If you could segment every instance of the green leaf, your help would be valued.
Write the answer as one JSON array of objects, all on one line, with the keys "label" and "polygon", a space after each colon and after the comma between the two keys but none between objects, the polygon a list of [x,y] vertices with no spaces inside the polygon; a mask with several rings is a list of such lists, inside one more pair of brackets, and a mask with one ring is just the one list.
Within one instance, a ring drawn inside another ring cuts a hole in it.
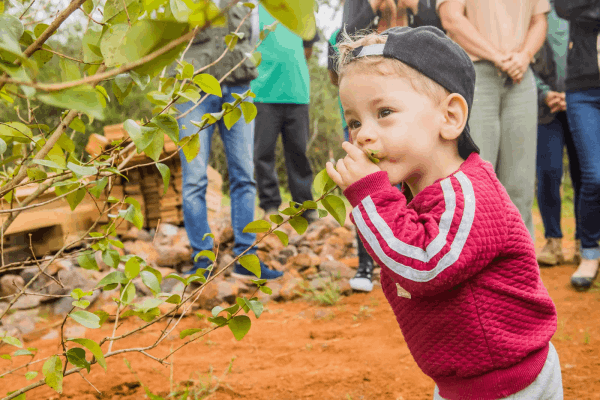
[{"label": "green leaf", "polygon": [[302,203],[302,207],[306,209],[316,209],[318,208],[318,204],[314,201],[307,200]]},{"label": "green leaf", "polygon": [[249,60],[257,67],[261,64],[262,60],[262,56],[261,52],[257,51],[256,51],[251,54],[245,54],[247,55]]},{"label": "green leaf", "polygon": [[278,20],[291,31],[305,40],[309,40],[313,39],[316,33],[316,23],[314,13],[315,7],[314,0],[262,0],[261,4],[274,18]]},{"label": "green leaf", "polygon": [[258,289],[260,289],[260,291],[268,295],[271,295],[272,293],[272,292],[271,288],[270,288],[266,286],[262,286]]},{"label": "green leaf", "polygon": [[192,12],[192,10],[186,5],[184,1],[180,0],[170,0],[170,6],[171,12],[173,16],[178,22],[187,23],[188,19]]},{"label": "green leaf", "polygon": [[2,338],[2,340],[3,342],[16,347],[22,348],[23,346],[22,342],[18,339],[14,337],[8,336],[6,336]]},{"label": "green leaf", "polygon": [[72,153],[75,151],[75,145],[68,135],[65,133],[63,133],[57,142],[58,146],[67,152]]},{"label": "green leaf", "polygon": [[300,235],[304,233],[308,227],[308,223],[306,219],[301,216],[297,216],[289,220],[290,225],[295,229],[295,231]]},{"label": "green leaf", "polygon": [[[27,174],[30,180],[33,181],[42,180],[46,179],[47,175],[44,171],[38,168],[33,167],[31,167],[27,169]],[[1,138],[0,140],[0,147],[2,147],[1,144],[4,143]],[[0,151],[1,155],[2,151]]]},{"label": "green leaf", "polygon": [[[85,125],[82,120],[78,117],[77,117],[69,124],[69,128],[82,133],[85,133],[86,128]],[[98,87],[103,89],[101,90],[105,89],[100,86]]]},{"label": "green leaf", "polygon": [[101,120],[105,120],[104,111],[100,97],[101,95],[89,85],[81,85],[60,91],[37,95],[38,99],[46,104],[60,108],[70,109],[74,109],[78,111],[83,112],[96,119]]},{"label": "green leaf", "polygon": [[269,216],[269,219],[276,224],[280,224],[283,223],[284,219],[280,215],[276,214],[273,214]]},{"label": "green leaf", "polygon": [[235,48],[237,44],[238,40],[238,36],[233,34],[229,34],[225,36],[225,42],[229,50],[229,51],[233,51]]},{"label": "green leaf", "polygon": [[208,321],[213,323],[219,326],[224,326],[228,322],[227,318],[220,316],[216,316],[218,317],[211,317],[207,319]]},{"label": "green leaf", "polygon": [[81,73],[79,69],[78,63],[72,60],[61,57],[59,60],[60,72],[62,81],[66,82],[69,81],[77,80],[81,78]]},{"label": "green leaf", "polygon": [[260,278],[261,274],[261,269],[260,262],[258,258],[255,254],[248,254],[239,258],[239,263],[246,269],[251,272],[259,278]]},{"label": "green leaf", "polygon": [[35,378],[38,374],[38,372],[36,371],[27,371],[29,372],[25,373],[25,377],[27,380],[31,380]]},{"label": "green leaf", "polygon": [[54,355],[47,360],[44,364],[42,370],[45,379],[45,383],[57,392],[62,394],[62,384],[63,380],[62,369],[62,361],[58,356]]},{"label": "green leaf", "polygon": [[83,346],[89,350],[96,359],[99,365],[103,367],[106,371],[107,365],[101,349],[99,345],[94,341],[90,339],[78,338],[73,338],[66,341],[71,341],[79,344]]},{"label": "green leaf", "polygon": [[322,209],[317,209],[319,218],[323,218],[327,216],[328,214],[328,212],[327,211]]},{"label": "green leaf", "polygon": [[322,169],[315,177],[313,183],[313,187],[318,194],[321,195],[327,192],[336,186],[335,182],[331,179],[327,173],[326,169]]},{"label": "green leaf", "polygon": [[181,301],[181,297],[177,294],[172,294],[172,295],[168,297],[165,301],[166,303],[175,304],[179,304]]},{"label": "green leaf", "polygon": [[77,207],[77,206],[83,199],[85,197],[86,191],[84,188],[80,188],[74,192],[70,193],[66,196],[66,199],[69,204],[72,211]]},{"label": "green leaf", "polygon": [[155,298],[147,298],[140,304],[134,304],[136,311],[139,311],[145,313],[154,308],[155,308],[164,303],[164,300]]},{"label": "green leaf", "polygon": [[250,123],[256,116],[257,115],[257,111],[256,107],[253,103],[249,102],[242,102],[240,106],[246,123]]},{"label": "green leaf", "polygon": [[240,119],[242,115],[242,111],[238,108],[235,108],[229,112],[224,114],[223,119],[224,122],[227,129],[231,129],[232,126]]},{"label": "green leaf", "polygon": [[66,353],[67,358],[70,363],[77,367],[86,369],[89,374],[90,371],[90,363],[86,359],[86,353],[84,349],[80,348],[70,348]]},{"label": "green leaf", "polygon": [[154,117],[151,121],[159,128],[176,144],[179,140],[179,128],[178,124],[176,120],[173,116],[166,114],[161,114]]},{"label": "green leaf", "polygon": [[129,119],[124,122],[123,127],[131,138],[136,146],[137,152],[140,153],[142,152],[154,141],[157,134],[160,134],[159,130],[155,127],[140,126],[134,121]]},{"label": "green leaf", "polygon": [[90,305],[90,301],[86,300],[76,300],[78,301],[73,301],[72,304],[75,308],[76,307],[84,309],[86,308]]},{"label": "green leaf", "polygon": [[102,251],[102,260],[108,265],[113,268],[117,268],[119,264],[120,260],[120,254],[115,250],[109,249]]},{"label": "green leaf", "polygon": [[144,219],[139,202],[135,199],[131,197],[127,197],[123,202],[130,204],[130,206],[125,212],[121,211],[119,213],[124,219],[130,222],[135,225],[139,229],[143,229],[143,221]]},{"label": "green leaf", "polygon": [[133,279],[139,275],[140,271],[140,265],[139,261],[136,257],[132,257],[126,262],[125,269],[125,276],[129,279]]},{"label": "green leaf", "polygon": [[250,2],[247,2],[243,3],[243,6],[247,7],[251,9],[254,9],[256,7],[255,4],[254,4]]},{"label": "green leaf", "polygon": [[288,236],[285,232],[281,231],[274,231],[273,233],[277,236],[284,246],[287,246],[289,242],[289,240]]},{"label": "green leaf", "polygon": [[164,189],[163,195],[167,194],[171,173],[169,168],[167,165],[160,163],[156,163],[156,166],[160,173],[163,181]]},{"label": "green leaf", "polygon": [[99,198],[102,192],[107,185],[108,183],[108,177],[103,177],[103,178],[97,181],[95,185],[89,188],[88,189],[88,190],[94,197]]},{"label": "green leaf", "polygon": [[13,357],[20,356],[29,356],[33,355],[33,353],[27,349],[18,349],[20,350],[16,350],[13,354]]},{"label": "green leaf", "polygon": [[25,59],[20,46],[19,41],[24,32],[24,27],[20,20],[11,15],[5,14],[0,14],[0,24],[3,28],[0,35],[0,50],[7,52],[14,56],[18,57],[20,59]]},{"label": "green leaf", "polygon": [[[7,145],[5,141],[1,138],[0,139],[0,154],[3,154],[7,149]],[[29,169],[28,171],[28,176],[29,174]]]},{"label": "green leaf", "polygon": [[106,311],[102,310],[97,310],[93,313],[99,317],[99,324],[102,325],[110,316]]},{"label": "green leaf", "polygon": [[262,303],[260,301],[256,300],[248,300],[244,299],[244,300],[248,306],[254,313],[257,319],[258,318],[259,318],[263,311],[264,307]]},{"label": "green leaf", "polygon": [[195,262],[201,257],[206,257],[210,259],[210,260],[214,262],[216,257],[214,252],[210,250],[203,250],[196,254],[196,255],[194,258],[194,262]]},{"label": "green leaf", "polygon": [[175,279],[179,281],[184,284],[186,284],[186,279],[174,273],[172,273],[168,275],[163,279]]},{"label": "green leaf", "polygon": [[120,300],[123,305],[127,305],[131,303],[135,298],[136,291],[135,286],[130,280],[130,282],[122,288],[121,293]]},{"label": "green leaf", "polygon": [[41,23],[36,25],[33,31],[36,38],[39,38],[43,33],[49,26],[48,24]]},{"label": "green leaf", "polygon": [[200,328],[192,328],[190,329],[186,329],[181,331],[179,337],[180,335],[180,339],[184,339],[186,337],[194,334],[203,330]]},{"label": "green leaf", "polygon": [[4,136],[7,140],[11,140],[17,141],[23,143],[28,143],[31,141],[32,133],[31,129],[24,124],[17,122],[9,122],[0,124],[0,136]]},{"label": "green leaf", "polygon": [[94,314],[84,310],[75,310],[68,315],[77,322],[86,327],[93,329],[100,328],[99,320],[98,316]]},{"label": "green leaf", "polygon": [[[155,293],[160,293],[161,291],[160,281],[154,273],[150,271],[150,268],[147,268],[140,273],[143,283]],[[174,275],[176,274],[171,274],[168,276]]]},{"label": "green leaf", "polygon": [[0,355],[1,360],[2,359],[9,360],[9,361],[13,359],[12,358],[10,354],[4,354]]},{"label": "green leaf", "polygon": [[200,147],[199,135],[196,133],[189,137],[185,144],[182,146],[182,150],[186,159],[188,163],[192,161],[199,153]]},{"label": "green leaf", "polygon": [[239,315],[234,317],[228,321],[228,325],[233,334],[235,338],[239,341],[246,335],[249,330],[251,326],[251,321],[249,317],[244,315]]},{"label": "green leaf", "polygon": [[221,89],[220,84],[216,78],[209,74],[199,74],[194,77],[193,82],[199,86],[204,92],[215,95],[222,98],[222,93]]},{"label": "green leaf", "polygon": [[329,195],[322,199],[321,203],[325,208],[336,220],[341,226],[344,226],[346,217],[346,208],[344,203],[342,199],[337,196],[333,195]]},{"label": "green leaf", "polygon": [[123,272],[119,271],[113,271],[105,276],[96,286],[99,287],[103,287],[107,285],[116,284],[120,284],[118,283],[124,284],[128,282],[128,280]]},{"label": "green leaf", "polygon": [[264,232],[268,231],[271,227],[270,223],[264,220],[257,220],[251,222],[243,228],[243,233],[257,233]]},{"label": "green leaf", "polygon": [[84,252],[78,256],[77,261],[80,267],[90,270],[99,270],[94,254],[91,252]]},{"label": "green leaf", "polygon": [[93,166],[84,166],[75,164],[71,162],[67,162],[67,169],[68,169],[75,173],[79,178],[83,177],[97,174],[98,172],[97,168]]}]

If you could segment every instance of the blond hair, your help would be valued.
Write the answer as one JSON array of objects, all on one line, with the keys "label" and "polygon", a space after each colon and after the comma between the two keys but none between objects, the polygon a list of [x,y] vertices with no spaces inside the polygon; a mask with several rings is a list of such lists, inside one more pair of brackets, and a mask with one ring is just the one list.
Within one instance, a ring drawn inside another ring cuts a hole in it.
[{"label": "blond hair", "polygon": [[374,44],[384,44],[387,40],[387,36],[374,33],[360,33],[351,37],[343,30],[342,35],[343,40],[338,45],[339,53],[337,64],[338,84],[340,83],[345,73],[349,70],[364,72],[375,73],[386,76],[395,74],[403,78],[408,79],[414,90],[427,96],[437,103],[440,103],[451,93],[439,84],[408,65],[398,60],[384,57],[380,55],[370,56],[355,58],[352,52],[357,48]]}]

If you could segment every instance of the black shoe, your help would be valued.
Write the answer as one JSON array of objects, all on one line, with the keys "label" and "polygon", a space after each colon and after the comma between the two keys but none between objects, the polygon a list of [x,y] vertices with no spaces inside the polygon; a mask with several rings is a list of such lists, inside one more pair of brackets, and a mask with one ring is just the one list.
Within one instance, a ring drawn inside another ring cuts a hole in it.
[{"label": "black shoe", "polygon": [[359,291],[370,292],[373,288],[372,275],[373,277],[374,264],[372,260],[367,260],[360,263],[356,275],[349,282],[352,289]]},{"label": "black shoe", "polygon": [[310,210],[305,211],[302,216],[306,219],[309,225],[315,222],[319,219],[317,210],[312,209],[308,209]]},{"label": "black shoe", "polygon": [[[182,273],[184,275],[188,275],[188,276],[196,274],[199,270],[205,270],[203,274],[206,279],[210,277],[213,272],[214,267],[209,259],[205,257],[201,257],[198,261],[196,261],[191,269]],[[207,269],[212,266],[211,270]]]}]

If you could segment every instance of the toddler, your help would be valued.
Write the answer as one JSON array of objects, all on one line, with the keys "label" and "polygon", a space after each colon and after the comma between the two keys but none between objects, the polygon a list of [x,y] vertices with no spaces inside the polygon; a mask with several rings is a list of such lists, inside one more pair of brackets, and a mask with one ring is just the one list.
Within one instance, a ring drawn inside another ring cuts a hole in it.
[{"label": "toddler", "polygon": [[[563,399],[559,357],[550,340],[556,329],[557,317],[554,305],[540,278],[533,242],[517,209],[496,176],[491,165],[480,158],[478,148],[469,135],[468,117],[474,94],[475,72],[471,60],[459,46],[434,27],[407,28],[402,26],[355,40],[348,38],[339,46],[339,91],[352,143],[342,143],[347,156],[335,165],[327,162],[327,173],[342,189],[353,207],[351,217],[368,252],[381,267],[382,289],[394,312],[408,346],[419,367],[436,382],[434,399]],[[415,196],[408,204],[404,192],[395,187],[399,182]]]}]

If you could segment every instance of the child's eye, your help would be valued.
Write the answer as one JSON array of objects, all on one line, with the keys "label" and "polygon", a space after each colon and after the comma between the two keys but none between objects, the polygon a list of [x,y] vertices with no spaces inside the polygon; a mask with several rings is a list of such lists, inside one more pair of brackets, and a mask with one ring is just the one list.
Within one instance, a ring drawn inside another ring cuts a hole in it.
[{"label": "child's eye", "polygon": [[390,115],[393,112],[389,109],[381,109],[379,112],[379,118],[384,118]]},{"label": "child's eye", "polygon": [[348,126],[351,130],[358,129],[360,126],[360,122],[356,120],[352,120],[348,122]]}]

